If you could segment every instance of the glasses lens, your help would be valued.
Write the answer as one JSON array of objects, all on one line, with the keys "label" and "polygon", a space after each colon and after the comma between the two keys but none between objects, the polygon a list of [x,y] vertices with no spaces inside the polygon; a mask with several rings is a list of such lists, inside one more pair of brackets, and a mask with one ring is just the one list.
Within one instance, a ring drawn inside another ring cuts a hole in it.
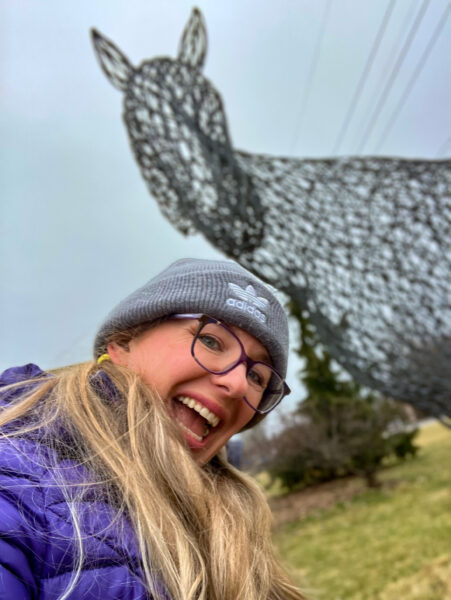
[{"label": "glasses lens", "polygon": [[226,328],[218,324],[210,323],[205,324],[197,335],[193,348],[194,357],[204,368],[214,373],[222,373],[231,367],[239,361],[241,354],[241,347],[237,338]]},{"label": "glasses lens", "polygon": [[[263,363],[256,363],[248,373],[248,377],[249,387],[246,396],[246,400],[256,409],[260,412],[268,412],[278,404],[284,393],[284,383],[280,376],[270,367]],[[258,375],[258,382],[262,382],[264,385],[254,383],[256,374]]]},{"label": "glasses lens", "polygon": [[[193,355],[197,362],[208,371],[219,374],[224,372],[236,365],[241,360],[242,348],[238,339],[226,326],[214,323],[206,323],[197,335],[193,347]],[[259,412],[268,412],[279,402],[284,392],[284,383],[280,376],[268,365],[264,363],[256,362],[247,372],[248,389],[246,393],[246,401]]]}]

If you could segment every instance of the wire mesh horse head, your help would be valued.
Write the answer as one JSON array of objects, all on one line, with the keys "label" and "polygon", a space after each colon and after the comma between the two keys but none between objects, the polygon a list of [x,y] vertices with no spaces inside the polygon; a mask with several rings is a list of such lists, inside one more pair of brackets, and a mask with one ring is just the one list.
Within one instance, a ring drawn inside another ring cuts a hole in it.
[{"label": "wire mesh horse head", "polygon": [[242,250],[250,251],[261,243],[263,234],[263,208],[249,176],[238,164],[229,137],[225,114],[220,95],[201,72],[206,53],[206,33],[201,15],[196,8],[182,37],[177,59],[159,58],[145,61],[137,68],[133,67],[125,55],[110,41],[93,29],[92,35],[101,66],[112,84],[124,92],[124,117],[134,154],[150,192],[157,200],[164,215],[184,234],[200,231],[223,251],[237,258]]},{"label": "wire mesh horse head", "polygon": [[280,289],[308,312],[322,342],[333,356],[356,380],[389,396],[407,401],[436,416],[451,415],[451,244],[451,162],[377,157],[298,159],[251,154],[233,149],[220,95],[201,72],[206,52],[206,33],[201,14],[195,9],[184,31],[177,59],[154,58],[135,68],[113,43],[93,30],[94,44],[103,70],[114,85],[125,93],[124,117],[133,151],[150,191],[171,223],[184,233],[200,231],[213,245]]}]

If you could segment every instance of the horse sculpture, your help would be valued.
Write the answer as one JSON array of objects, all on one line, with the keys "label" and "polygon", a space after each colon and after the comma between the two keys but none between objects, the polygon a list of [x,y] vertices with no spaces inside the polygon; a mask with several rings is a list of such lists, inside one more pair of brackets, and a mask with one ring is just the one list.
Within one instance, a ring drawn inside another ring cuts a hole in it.
[{"label": "horse sculpture", "polygon": [[94,29],[92,35],[99,62],[112,84],[124,92],[124,118],[133,151],[150,192],[169,221],[182,233],[201,232],[213,245],[279,289],[305,309],[328,351],[357,381],[384,394],[408,402],[437,417],[451,417],[451,160],[407,160],[398,158],[366,157],[299,159],[252,154],[233,149],[221,97],[201,71],[206,56],[206,31],[201,13],[195,8],[183,33],[177,58],[153,58],[135,68],[114,44]]}]

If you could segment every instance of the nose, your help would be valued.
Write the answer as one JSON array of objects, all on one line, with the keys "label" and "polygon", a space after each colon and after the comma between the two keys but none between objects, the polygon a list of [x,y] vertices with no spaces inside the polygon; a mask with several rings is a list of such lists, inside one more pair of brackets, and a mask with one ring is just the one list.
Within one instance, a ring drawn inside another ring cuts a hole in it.
[{"label": "nose", "polygon": [[240,363],[234,368],[226,374],[212,374],[212,380],[214,384],[224,389],[229,397],[242,399],[245,395],[248,387],[246,370],[246,366],[244,363]]}]

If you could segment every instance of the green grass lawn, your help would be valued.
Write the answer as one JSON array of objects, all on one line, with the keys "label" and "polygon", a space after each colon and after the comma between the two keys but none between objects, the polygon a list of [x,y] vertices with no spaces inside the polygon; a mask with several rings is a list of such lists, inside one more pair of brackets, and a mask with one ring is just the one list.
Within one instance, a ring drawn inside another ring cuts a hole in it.
[{"label": "green grass lawn", "polygon": [[433,424],[422,429],[416,441],[421,447],[416,458],[386,469],[379,475],[385,486],[380,490],[368,490],[349,502],[285,525],[275,533],[275,540],[283,559],[294,571],[295,576],[310,598],[320,600],[451,600],[451,431],[438,424]]}]

